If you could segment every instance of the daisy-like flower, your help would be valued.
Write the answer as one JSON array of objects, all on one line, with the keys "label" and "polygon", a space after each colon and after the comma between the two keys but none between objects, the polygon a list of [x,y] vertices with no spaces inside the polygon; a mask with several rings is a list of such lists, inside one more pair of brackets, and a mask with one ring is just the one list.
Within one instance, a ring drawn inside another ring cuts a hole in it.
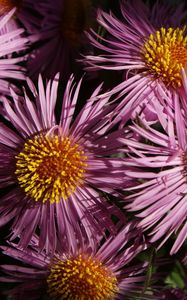
[{"label": "daisy-like flower", "polygon": [[92,20],[90,11],[91,11],[91,0],[46,0],[38,4],[38,10],[43,17],[42,23],[38,33],[38,40],[40,43],[34,51],[28,60],[28,65],[29,75],[32,77],[38,77],[38,74],[42,72],[43,76],[49,78],[53,78],[57,72],[62,72],[63,78],[68,77],[73,72],[77,72],[77,63],[75,67],[75,59],[78,55],[81,48],[84,43],[84,30],[88,30]]},{"label": "daisy-like flower", "polygon": [[13,103],[9,103],[8,99],[3,99],[3,115],[11,123],[13,128],[1,123],[0,128],[0,181],[1,187],[9,187],[10,192],[1,198],[0,205],[0,224],[6,224],[9,220],[14,219],[12,227],[13,237],[20,236],[20,246],[26,247],[35,231],[40,231],[40,247],[45,247],[53,252],[60,239],[63,243],[67,237],[67,233],[72,231],[75,226],[86,233],[90,233],[90,228],[95,229],[95,233],[115,229],[110,217],[112,215],[121,216],[124,222],[124,215],[103,197],[104,194],[113,194],[114,196],[127,185],[129,180],[125,177],[123,159],[117,156],[122,144],[118,140],[119,136],[123,136],[123,132],[119,130],[112,130],[111,114],[114,107],[107,105],[108,96],[99,96],[101,85],[97,88],[79,113],[75,111],[81,82],[75,87],[72,76],[68,82],[64,96],[61,113],[57,120],[55,116],[58,82],[57,77],[52,81],[47,82],[46,89],[40,76],[38,85],[39,94],[29,79],[28,84],[36,100],[31,101],[26,93],[24,98],[18,97],[12,90]]},{"label": "daisy-like flower", "polygon": [[119,113],[117,118],[123,118],[125,121],[137,114],[143,104],[145,109],[150,100],[155,97],[154,101],[158,101],[157,97],[154,95],[155,89],[159,88],[165,90],[169,90],[172,94],[179,93],[184,93],[183,86],[182,73],[186,73],[187,53],[187,33],[184,21],[187,13],[184,9],[183,4],[173,7],[169,4],[162,4],[157,0],[152,8],[147,6],[141,1],[131,1],[121,0],[121,10],[122,16],[119,20],[112,13],[108,14],[99,9],[98,14],[98,21],[105,31],[104,38],[92,30],[88,35],[89,39],[93,46],[100,50],[101,54],[85,56],[84,61],[87,70],[97,70],[102,69],[118,71],[120,70],[124,72],[123,81],[118,86],[114,87],[113,92],[120,92],[119,97],[122,97],[121,101],[118,108]]},{"label": "daisy-like flower", "polygon": [[[0,278],[0,282],[19,282],[18,286],[9,292],[16,300],[27,299],[31,300],[42,299],[39,297],[46,295],[45,299],[88,300],[86,299],[95,300],[124,299],[132,299],[132,295],[137,296],[143,295],[142,290],[144,283],[147,263],[136,263],[132,260],[137,254],[145,248],[142,236],[137,230],[134,230],[131,223],[121,230],[116,237],[111,237],[101,243],[100,247],[98,243],[88,242],[86,244],[83,238],[81,245],[76,243],[74,239],[70,239],[66,251],[60,253],[56,252],[53,257],[47,255],[45,251],[38,253],[36,236],[27,250],[20,250],[15,244],[10,243],[9,247],[2,247],[5,254],[23,262],[24,266],[18,265],[1,265],[1,269],[7,275]],[[148,299],[145,294],[144,299]]]},{"label": "daisy-like flower", "polygon": [[10,12],[0,18],[0,75],[0,93],[4,94],[9,94],[9,88],[10,82],[16,82],[13,80],[21,80],[25,79],[24,69],[19,63],[25,60],[24,56],[18,57],[19,52],[24,51],[27,47],[28,39],[22,36],[24,29],[18,28],[13,28],[10,32],[6,32],[6,27],[10,20],[14,16],[15,9],[12,9]]},{"label": "daisy-like flower", "polygon": [[139,179],[140,183],[128,189],[132,194],[126,198],[130,202],[126,207],[132,211],[139,211],[137,216],[142,218],[139,225],[146,230],[152,228],[151,235],[151,241],[154,242],[162,238],[161,246],[173,233],[176,234],[176,239],[170,253],[172,254],[176,253],[186,240],[187,236],[187,173],[186,165],[187,161],[187,130],[179,105],[179,99],[175,97],[175,116],[168,115],[167,119],[163,119],[161,123],[157,124],[157,127],[151,126],[145,120],[131,126],[131,130],[138,136],[138,139],[123,139],[124,144],[128,146],[129,152],[129,157],[125,160],[129,165],[129,169],[125,174],[133,179]]}]

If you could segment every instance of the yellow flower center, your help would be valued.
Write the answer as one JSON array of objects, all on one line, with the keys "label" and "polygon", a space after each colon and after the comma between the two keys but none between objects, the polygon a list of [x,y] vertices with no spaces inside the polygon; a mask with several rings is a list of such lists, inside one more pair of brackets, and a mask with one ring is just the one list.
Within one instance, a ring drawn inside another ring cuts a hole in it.
[{"label": "yellow flower center", "polygon": [[22,5],[22,0],[0,0],[0,15],[1,15],[8,12],[14,7],[20,7],[21,3]]},{"label": "yellow flower center", "polygon": [[58,203],[61,198],[67,199],[75,190],[77,186],[80,186],[83,181],[85,172],[87,158],[80,146],[72,141],[69,137],[47,136],[41,134],[36,136],[32,139],[29,139],[24,145],[22,150],[16,157],[16,169],[15,173],[19,184],[25,191],[26,195],[30,196],[36,201],[40,200],[44,203],[47,201]]},{"label": "yellow flower center", "polygon": [[184,33],[187,27],[183,27],[182,29],[178,28],[174,29],[175,28],[162,28],[149,36],[144,45],[143,50],[143,54],[145,62],[148,68],[150,73],[154,75],[156,78],[160,78],[167,86],[171,86],[175,88],[181,87],[182,83],[181,74],[181,70],[187,62],[187,37]]},{"label": "yellow flower center", "polygon": [[77,256],[79,257],[69,259],[63,262],[60,262],[52,267],[49,275],[47,279],[48,287],[48,291],[52,299],[81,300],[112,300],[118,291],[117,282],[116,277],[111,270],[102,265],[102,263],[92,257],[85,257],[82,255]]},{"label": "yellow flower center", "polygon": [[64,5],[62,18],[61,27],[63,36],[66,40],[68,43],[70,47],[79,47],[81,43],[81,35],[83,34],[84,30],[88,29],[89,18],[88,17],[91,4],[90,5],[90,0],[64,0]]}]

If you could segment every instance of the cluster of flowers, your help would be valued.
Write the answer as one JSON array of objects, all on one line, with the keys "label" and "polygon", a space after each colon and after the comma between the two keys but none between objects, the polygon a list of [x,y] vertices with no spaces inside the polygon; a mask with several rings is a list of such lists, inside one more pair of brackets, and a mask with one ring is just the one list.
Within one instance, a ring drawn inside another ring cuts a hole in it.
[{"label": "cluster of flowers", "polygon": [[[9,262],[1,264],[0,283],[14,284],[8,289],[3,289],[2,296],[8,294],[13,300],[62,299],[72,300],[149,299],[187,299],[184,289],[166,287],[162,284],[167,273],[158,271],[161,265],[167,265],[180,251],[183,255],[183,265],[187,265],[186,241],[187,235],[187,56],[187,11],[184,3],[177,6],[157,1],[152,5],[147,5],[142,1],[119,0],[119,14],[105,12],[103,8],[96,8],[90,0],[0,0],[0,186],[1,190],[0,207],[0,224],[2,232],[7,232],[0,245],[3,259]],[[160,257],[153,266],[153,256],[169,242],[171,246],[167,259]],[[109,85],[100,82],[102,77],[108,79],[113,75]],[[152,268],[158,268],[152,276]],[[11,264],[7,257],[14,260]]]}]

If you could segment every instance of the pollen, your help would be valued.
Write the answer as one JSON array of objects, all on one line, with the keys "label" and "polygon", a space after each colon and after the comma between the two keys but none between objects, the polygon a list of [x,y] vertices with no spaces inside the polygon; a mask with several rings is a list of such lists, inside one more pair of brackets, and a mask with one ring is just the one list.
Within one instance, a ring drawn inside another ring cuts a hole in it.
[{"label": "pollen", "polygon": [[19,8],[22,3],[22,0],[0,0],[0,15],[1,15],[10,11],[13,7],[17,7]]},{"label": "pollen", "polygon": [[36,201],[41,201],[44,203],[48,201],[51,203],[58,203],[61,198],[66,199],[75,192],[76,188],[84,182],[84,177],[87,165],[87,158],[84,152],[77,143],[74,143],[72,139],[68,137],[48,136],[40,134],[31,139],[27,140],[19,154],[16,157],[16,169],[15,173],[18,183],[24,190],[26,194]]},{"label": "pollen", "polygon": [[149,38],[145,42],[143,49],[143,56],[144,60],[149,72],[156,78],[160,79],[164,82],[166,86],[170,86],[176,89],[182,86],[181,69],[186,66],[187,60],[187,37],[185,34],[186,29],[185,25],[182,29],[178,28],[163,28],[163,27],[154,34],[150,34]]},{"label": "pollen", "polygon": [[117,282],[117,278],[109,268],[105,267],[101,262],[97,260],[92,257],[88,257],[83,255],[78,256],[67,260],[63,262],[60,262],[52,267],[49,275],[47,279],[49,296],[50,295],[52,300],[54,299],[79,300],[109,300],[115,299],[115,296],[118,291]]}]

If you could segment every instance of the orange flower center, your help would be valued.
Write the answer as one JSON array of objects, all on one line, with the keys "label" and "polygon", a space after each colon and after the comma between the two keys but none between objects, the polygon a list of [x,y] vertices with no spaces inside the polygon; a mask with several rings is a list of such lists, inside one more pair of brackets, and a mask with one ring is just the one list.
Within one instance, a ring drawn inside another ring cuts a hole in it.
[{"label": "orange flower center", "polygon": [[16,169],[15,173],[19,184],[24,189],[26,194],[31,197],[36,201],[40,200],[44,203],[47,201],[58,203],[61,198],[67,199],[84,180],[85,169],[87,165],[86,162],[87,158],[80,146],[72,141],[69,137],[47,136],[40,134],[29,140],[25,143],[22,150],[16,157]]},{"label": "orange flower center", "polygon": [[162,28],[149,36],[145,43],[143,48],[143,52],[144,60],[148,69],[150,73],[154,75],[154,77],[159,78],[168,86],[175,88],[181,87],[182,83],[181,74],[181,69],[186,66],[187,60],[187,37],[184,33],[187,27],[181,28],[183,29],[178,28],[174,29],[175,28]]},{"label": "orange flower center", "polygon": [[73,258],[67,260],[63,262],[60,262],[52,267],[49,275],[47,279],[48,287],[48,291],[52,299],[81,300],[109,300],[115,299],[115,296],[118,291],[117,282],[116,276],[107,268],[100,262],[92,257],[84,257],[82,254],[77,257]]}]

